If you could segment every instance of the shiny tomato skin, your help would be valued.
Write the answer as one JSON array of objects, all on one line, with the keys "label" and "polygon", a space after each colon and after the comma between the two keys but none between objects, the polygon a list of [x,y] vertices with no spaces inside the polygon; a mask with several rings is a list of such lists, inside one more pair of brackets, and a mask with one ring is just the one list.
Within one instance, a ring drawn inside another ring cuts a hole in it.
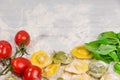
[{"label": "shiny tomato skin", "polygon": [[12,47],[10,43],[4,40],[1,40],[0,43],[0,58],[9,58],[11,56],[12,52]]},{"label": "shiny tomato skin", "polygon": [[18,58],[14,58],[11,62],[11,65],[13,69],[12,71],[15,73],[19,75],[23,74],[26,69],[30,66],[31,66],[31,62],[27,59],[23,57],[16,57]]},{"label": "shiny tomato skin", "polygon": [[37,66],[33,65],[29,67],[25,70],[23,77],[23,80],[41,80],[42,75],[42,71],[41,68],[40,68]]},{"label": "shiny tomato skin", "polygon": [[18,46],[19,45],[27,39],[28,39],[27,44],[26,42],[25,46],[28,46],[30,42],[30,37],[29,33],[24,30],[21,30],[17,32],[15,36],[15,42]]}]

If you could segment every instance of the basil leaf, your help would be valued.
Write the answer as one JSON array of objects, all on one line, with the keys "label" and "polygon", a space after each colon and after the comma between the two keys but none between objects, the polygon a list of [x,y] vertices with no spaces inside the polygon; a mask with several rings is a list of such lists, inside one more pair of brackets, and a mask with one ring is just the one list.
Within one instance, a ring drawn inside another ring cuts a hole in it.
[{"label": "basil leaf", "polygon": [[120,61],[120,33],[116,33],[112,31],[106,31],[108,32],[104,32],[100,34],[99,35],[97,40],[93,41],[90,42],[85,44],[86,49],[92,53],[94,58],[97,59],[101,60],[107,63],[111,63],[109,62],[113,61],[117,62]]},{"label": "basil leaf", "polygon": [[120,63],[116,63],[115,65],[114,63],[114,70],[115,72],[120,74]]},{"label": "basil leaf", "polygon": [[115,34],[117,35],[118,39],[120,39],[120,33]]},{"label": "basil leaf", "polygon": [[117,35],[112,31],[107,31],[109,32],[104,32],[99,35],[98,38],[98,39],[102,39],[111,38],[117,38]]},{"label": "basil leaf", "polygon": [[99,48],[100,44],[107,44],[109,43],[105,40],[95,40],[97,41],[93,41],[85,44],[85,46],[89,51],[93,52],[97,50]]},{"label": "basil leaf", "polygon": [[119,59],[115,51],[111,52],[110,51],[109,55],[115,62],[119,62]]},{"label": "basil leaf", "polygon": [[100,54],[105,55],[109,54],[111,52],[116,50],[116,46],[110,45],[101,44],[97,50],[95,51]]}]

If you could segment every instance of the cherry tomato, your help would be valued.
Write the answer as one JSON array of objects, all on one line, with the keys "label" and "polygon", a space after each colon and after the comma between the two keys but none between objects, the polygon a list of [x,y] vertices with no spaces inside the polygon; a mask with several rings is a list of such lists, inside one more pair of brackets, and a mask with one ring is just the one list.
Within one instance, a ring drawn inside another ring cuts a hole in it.
[{"label": "cherry tomato", "polygon": [[41,80],[42,75],[42,71],[40,67],[33,65],[29,67],[25,70],[23,77],[23,80]]},{"label": "cherry tomato", "polygon": [[18,32],[17,33],[15,36],[15,41],[17,45],[19,45],[25,41],[26,39],[27,41],[28,42],[24,45],[28,46],[30,42],[30,35],[28,34],[29,33],[24,30],[21,30]]},{"label": "cherry tomato", "polygon": [[26,69],[30,66],[31,66],[31,62],[27,59],[23,57],[16,57],[18,58],[14,58],[11,62],[11,65],[13,69],[13,72],[19,75],[23,74]]},{"label": "cherry tomato", "polygon": [[7,58],[11,56],[12,52],[12,48],[10,43],[4,40],[1,40],[0,43],[0,58]]}]

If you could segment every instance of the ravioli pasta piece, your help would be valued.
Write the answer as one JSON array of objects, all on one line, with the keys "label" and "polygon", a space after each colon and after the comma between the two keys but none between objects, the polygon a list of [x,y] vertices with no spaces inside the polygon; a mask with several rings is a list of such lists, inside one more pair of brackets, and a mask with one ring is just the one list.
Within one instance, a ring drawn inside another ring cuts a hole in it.
[{"label": "ravioli pasta piece", "polygon": [[108,68],[108,65],[102,61],[98,60],[94,60],[92,61],[91,61],[89,65],[89,69],[88,74],[89,74],[94,77],[96,78],[100,78],[103,74],[104,75]]},{"label": "ravioli pasta piece", "polygon": [[71,80],[72,76],[72,74],[68,72],[65,72],[61,75],[64,80]]},{"label": "ravioli pasta piece", "polygon": [[84,60],[80,60],[76,59],[70,64],[65,66],[65,71],[72,73],[78,74],[85,73],[88,71],[88,62]]},{"label": "ravioli pasta piece", "polygon": [[64,72],[64,74],[62,76],[63,79],[66,80],[92,80],[92,79],[89,75],[85,73],[77,75],[78,74],[73,74],[68,72]]},{"label": "ravioli pasta piece", "polygon": [[86,46],[78,46],[74,48],[73,48],[71,52],[73,56],[74,56],[81,59],[91,59],[92,58],[92,54],[84,47]]},{"label": "ravioli pasta piece", "polygon": [[41,67],[39,68],[43,68],[47,66],[52,63],[52,59],[46,52],[41,50],[42,51],[40,51],[33,53],[33,54],[30,59],[31,62],[35,65]]},{"label": "ravioli pasta piece", "polygon": [[104,74],[100,80],[120,80],[120,75],[113,73],[106,73],[105,76]]},{"label": "ravioli pasta piece", "polygon": [[72,62],[73,58],[72,55],[68,54],[66,54],[66,53],[62,51],[57,51],[59,52],[54,52],[53,56],[52,57],[54,63],[55,63],[68,64]]},{"label": "ravioli pasta piece", "polygon": [[9,76],[4,79],[5,80],[16,80],[14,76]]},{"label": "ravioli pasta piece", "polygon": [[[47,77],[48,79],[49,80],[56,80],[61,77],[65,80],[63,77],[65,75],[64,66],[60,66],[57,70],[55,74],[52,76]],[[70,76],[69,75],[69,77],[70,77]],[[68,80],[69,80],[69,79],[68,78]]]},{"label": "ravioli pasta piece", "polygon": [[43,70],[43,76],[47,77],[52,76],[55,74],[56,74],[56,73],[60,66],[60,64],[51,64],[49,65],[45,68]]},{"label": "ravioli pasta piece", "polygon": [[58,78],[56,79],[58,80],[65,80],[61,77],[60,77]]},{"label": "ravioli pasta piece", "polygon": [[72,75],[71,80],[92,80],[90,76],[88,74],[84,73],[85,74],[76,75]]}]

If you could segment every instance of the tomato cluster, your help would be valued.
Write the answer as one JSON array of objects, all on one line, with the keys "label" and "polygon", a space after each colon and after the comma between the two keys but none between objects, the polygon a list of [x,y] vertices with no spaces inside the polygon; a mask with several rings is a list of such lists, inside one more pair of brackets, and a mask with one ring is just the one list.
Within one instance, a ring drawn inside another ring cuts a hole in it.
[{"label": "tomato cluster", "polygon": [[[14,39],[16,44],[17,44],[18,48],[16,48],[16,53],[12,56],[11,57],[12,53],[12,48],[11,44],[7,41],[5,40],[1,40],[0,43],[0,59],[6,67],[3,71],[0,72],[0,75],[4,75],[2,74],[9,72],[7,71],[11,71],[17,75],[23,76],[23,80],[41,80],[42,75],[42,71],[40,67],[33,65],[32,64],[29,60],[21,56],[23,56],[26,52],[27,54],[26,50],[25,46],[26,47],[29,45],[30,41],[30,35],[25,30],[21,30],[16,33],[18,34],[16,34]],[[10,61],[7,61],[8,60]],[[5,72],[6,71],[8,72]]]},{"label": "tomato cluster", "polygon": [[23,80],[41,80],[41,78],[42,74],[41,76],[42,71],[41,68],[40,68],[36,66],[31,64],[31,63],[28,59],[21,57],[16,57],[18,58],[14,58],[11,62],[11,66],[12,64],[13,70],[12,71],[18,75],[23,75]]}]

